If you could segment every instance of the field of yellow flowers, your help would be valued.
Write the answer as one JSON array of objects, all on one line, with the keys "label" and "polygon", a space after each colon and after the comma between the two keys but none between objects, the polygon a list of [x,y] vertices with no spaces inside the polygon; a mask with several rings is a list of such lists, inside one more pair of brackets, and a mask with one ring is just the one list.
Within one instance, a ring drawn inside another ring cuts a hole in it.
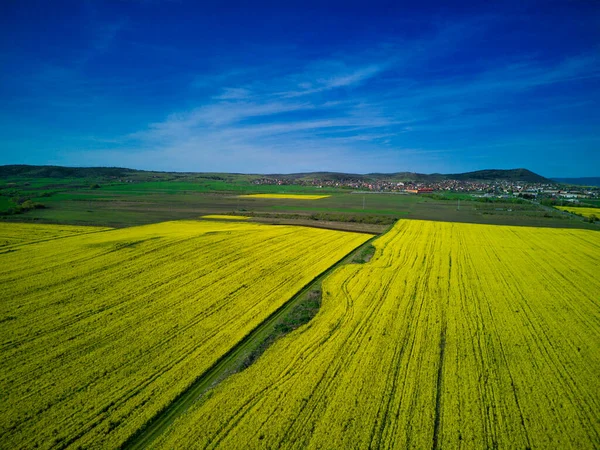
[{"label": "field of yellow flowers", "polygon": [[557,209],[588,218],[595,216],[596,218],[600,218],[600,208],[586,207],[578,207],[560,206],[556,206]]},{"label": "field of yellow flowers", "polygon": [[99,231],[108,230],[109,228],[85,226],[61,225],[31,224],[20,224],[16,225],[12,223],[0,222],[0,253],[3,247],[21,244],[25,244],[37,241],[56,239],[72,235],[90,233]]},{"label": "field of yellow flowers", "polygon": [[126,439],[175,398],[219,358],[312,279],[372,236],[312,228],[211,221],[179,221],[115,230],[43,225],[2,224],[0,231],[4,244],[0,251],[0,447],[5,448],[119,447]]},{"label": "field of yellow flowers", "polygon": [[317,200],[325,198],[330,197],[330,195],[321,195],[299,194],[247,194],[245,195],[240,195],[239,198],[248,198],[271,199],[282,199],[305,200]]},{"label": "field of yellow flowers", "polygon": [[170,430],[154,443],[158,448],[457,448],[597,448],[600,438],[600,233],[593,231],[443,223],[400,220],[392,230],[375,241],[376,253],[369,263],[342,266],[324,281],[322,308],[312,322],[275,343],[253,366],[223,382],[171,426]]}]

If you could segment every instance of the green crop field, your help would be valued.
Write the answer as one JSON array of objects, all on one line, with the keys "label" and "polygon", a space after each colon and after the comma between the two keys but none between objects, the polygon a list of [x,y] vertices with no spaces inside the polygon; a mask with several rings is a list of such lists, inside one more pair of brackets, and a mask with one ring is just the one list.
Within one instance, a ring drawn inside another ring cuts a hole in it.
[{"label": "green crop field", "polygon": [[[226,214],[245,215],[275,222],[279,219],[305,225],[309,221],[318,226],[327,221],[329,227],[335,226],[332,222],[343,223],[366,224],[362,229],[371,232],[376,225],[379,233],[396,219],[409,219],[549,227],[598,228],[594,225],[551,209],[519,199],[481,199],[465,193],[404,194],[353,192],[349,189],[331,186],[256,184],[257,176],[225,174],[181,174],[134,172],[126,176],[93,176],[94,170],[86,178],[62,177],[57,178],[45,177],[9,176],[0,181],[0,221],[57,223],[117,227],[147,224],[171,220],[184,220],[210,214]],[[13,214],[17,204],[28,199],[41,206]],[[316,201],[299,197],[304,196],[327,196]],[[288,197],[274,200],[268,196]],[[248,195],[263,194],[262,198]]]},{"label": "green crop field", "polygon": [[461,200],[460,207],[455,202],[414,195],[382,194],[358,194],[343,192],[333,193],[317,201],[310,200],[282,199],[275,201],[265,198],[239,197],[236,193],[220,192],[201,192],[189,190],[136,190],[133,185],[130,190],[120,190],[109,186],[96,189],[84,188],[57,192],[48,197],[32,196],[33,201],[42,203],[46,208],[37,209],[15,216],[4,216],[2,220],[47,222],[118,227],[145,224],[171,220],[191,219],[208,214],[232,214],[303,219],[327,218],[328,214],[335,216],[332,220],[344,222],[360,222],[371,216],[389,217],[393,220],[400,218],[516,225],[564,227],[590,227],[584,222],[570,219],[556,210],[552,212],[533,204],[489,203]]}]

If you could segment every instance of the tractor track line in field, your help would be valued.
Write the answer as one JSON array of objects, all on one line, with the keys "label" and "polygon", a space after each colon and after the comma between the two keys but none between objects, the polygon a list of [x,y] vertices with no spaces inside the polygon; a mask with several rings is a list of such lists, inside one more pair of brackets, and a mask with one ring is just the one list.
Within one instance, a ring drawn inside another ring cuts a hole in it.
[{"label": "tractor track line in field", "polygon": [[435,412],[432,449],[435,450],[439,448],[439,436],[441,421],[441,401],[443,382],[443,374],[446,339],[446,324],[445,320],[440,334],[439,353],[439,361],[438,365],[436,389]]}]

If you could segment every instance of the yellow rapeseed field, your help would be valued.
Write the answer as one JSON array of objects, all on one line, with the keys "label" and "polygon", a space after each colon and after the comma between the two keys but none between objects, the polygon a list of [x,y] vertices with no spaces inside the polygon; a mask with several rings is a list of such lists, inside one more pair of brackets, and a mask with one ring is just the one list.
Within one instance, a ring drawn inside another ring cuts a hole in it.
[{"label": "yellow rapeseed field", "polygon": [[249,194],[247,195],[240,195],[239,198],[252,198],[275,199],[284,199],[307,200],[316,200],[326,198],[331,196],[329,195],[316,195],[294,194]]},{"label": "yellow rapeseed field", "polygon": [[221,220],[219,219],[228,220],[247,220],[250,218],[246,216],[227,215],[213,214],[211,215],[205,215],[200,217],[203,219],[212,219]]},{"label": "yellow rapeseed field", "polygon": [[324,281],[322,309],[312,322],[275,343],[253,366],[223,382],[174,423],[155,445],[164,448],[325,448],[330,449],[403,448],[598,448],[600,432],[600,233],[591,231],[443,223],[416,221],[399,221],[393,229],[375,242],[376,252],[370,263],[342,266]]},{"label": "yellow rapeseed field", "polygon": [[77,234],[81,234],[107,230],[110,228],[81,226],[63,225],[29,224],[19,224],[0,222],[0,248],[6,246],[10,245],[31,243],[37,241],[54,239]]},{"label": "yellow rapeseed field", "polygon": [[[179,221],[123,229],[94,232],[24,245],[6,246],[0,257],[0,448],[53,448],[72,447],[117,448],[133,433],[169,403],[220,357],[312,279],[371,236],[319,229],[226,222]],[[33,233],[32,228],[14,224],[3,228],[15,227],[13,234],[17,237],[22,230]]]},{"label": "yellow rapeseed field", "polygon": [[578,207],[560,206],[556,206],[556,208],[565,211],[575,214],[584,216],[584,217],[588,218],[592,215],[600,219],[600,208],[586,207]]}]

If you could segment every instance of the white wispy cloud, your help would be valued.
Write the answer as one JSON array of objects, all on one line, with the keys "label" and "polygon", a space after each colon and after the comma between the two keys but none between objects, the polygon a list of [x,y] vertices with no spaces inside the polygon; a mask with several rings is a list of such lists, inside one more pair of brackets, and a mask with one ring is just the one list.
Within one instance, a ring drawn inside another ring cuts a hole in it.
[{"label": "white wispy cloud", "polygon": [[[513,118],[514,108],[504,108],[506,104],[536,89],[600,77],[600,59],[594,54],[578,55],[552,61],[539,60],[534,57],[491,62],[481,66],[474,65],[471,71],[462,69],[453,77],[424,77],[431,62],[443,56],[451,55],[455,48],[482,30],[476,26],[452,25],[441,29],[434,37],[410,43],[387,43],[372,49],[362,49],[354,54],[337,54],[331,58],[305,62],[286,71],[281,68],[264,70],[260,67],[232,68],[221,74],[198,76],[191,82],[190,89],[201,88],[212,92],[199,100],[194,108],[174,112],[142,129],[121,138],[125,166],[131,157],[157,163],[155,167],[163,167],[168,162],[171,169],[186,167],[192,170],[223,170],[273,172],[316,170],[355,170],[363,166],[363,172],[386,169],[390,171],[405,169],[425,160],[432,169],[450,150],[438,142],[437,146],[429,144],[433,132],[440,136],[485,126],[500,127]],[[553,104],[554,97],[534,101],[528,108],[541,111]],[[570,101],[573,107],[586,103]]]},{"label": "white wispy cloud", "polygon": [[223,89],[222,93],[214,97],[217,100],[244,100],[248,99],[252,97],[252,93],[249,89],[243,88],[234,88],[228,87]]},{"label": "white wispy cloud", "polygon": [[387,62],[383,63],[374,63],[357,67],[349,67],[342,61],[320,61],[313,64],[307,72],[295,75],[289,78],[292,83],[291,90],[285,90],[276,94],[283,98],[290,98],[315,94],[324,92],[339,88],[358,86],[381,73],[391,65]]}]

